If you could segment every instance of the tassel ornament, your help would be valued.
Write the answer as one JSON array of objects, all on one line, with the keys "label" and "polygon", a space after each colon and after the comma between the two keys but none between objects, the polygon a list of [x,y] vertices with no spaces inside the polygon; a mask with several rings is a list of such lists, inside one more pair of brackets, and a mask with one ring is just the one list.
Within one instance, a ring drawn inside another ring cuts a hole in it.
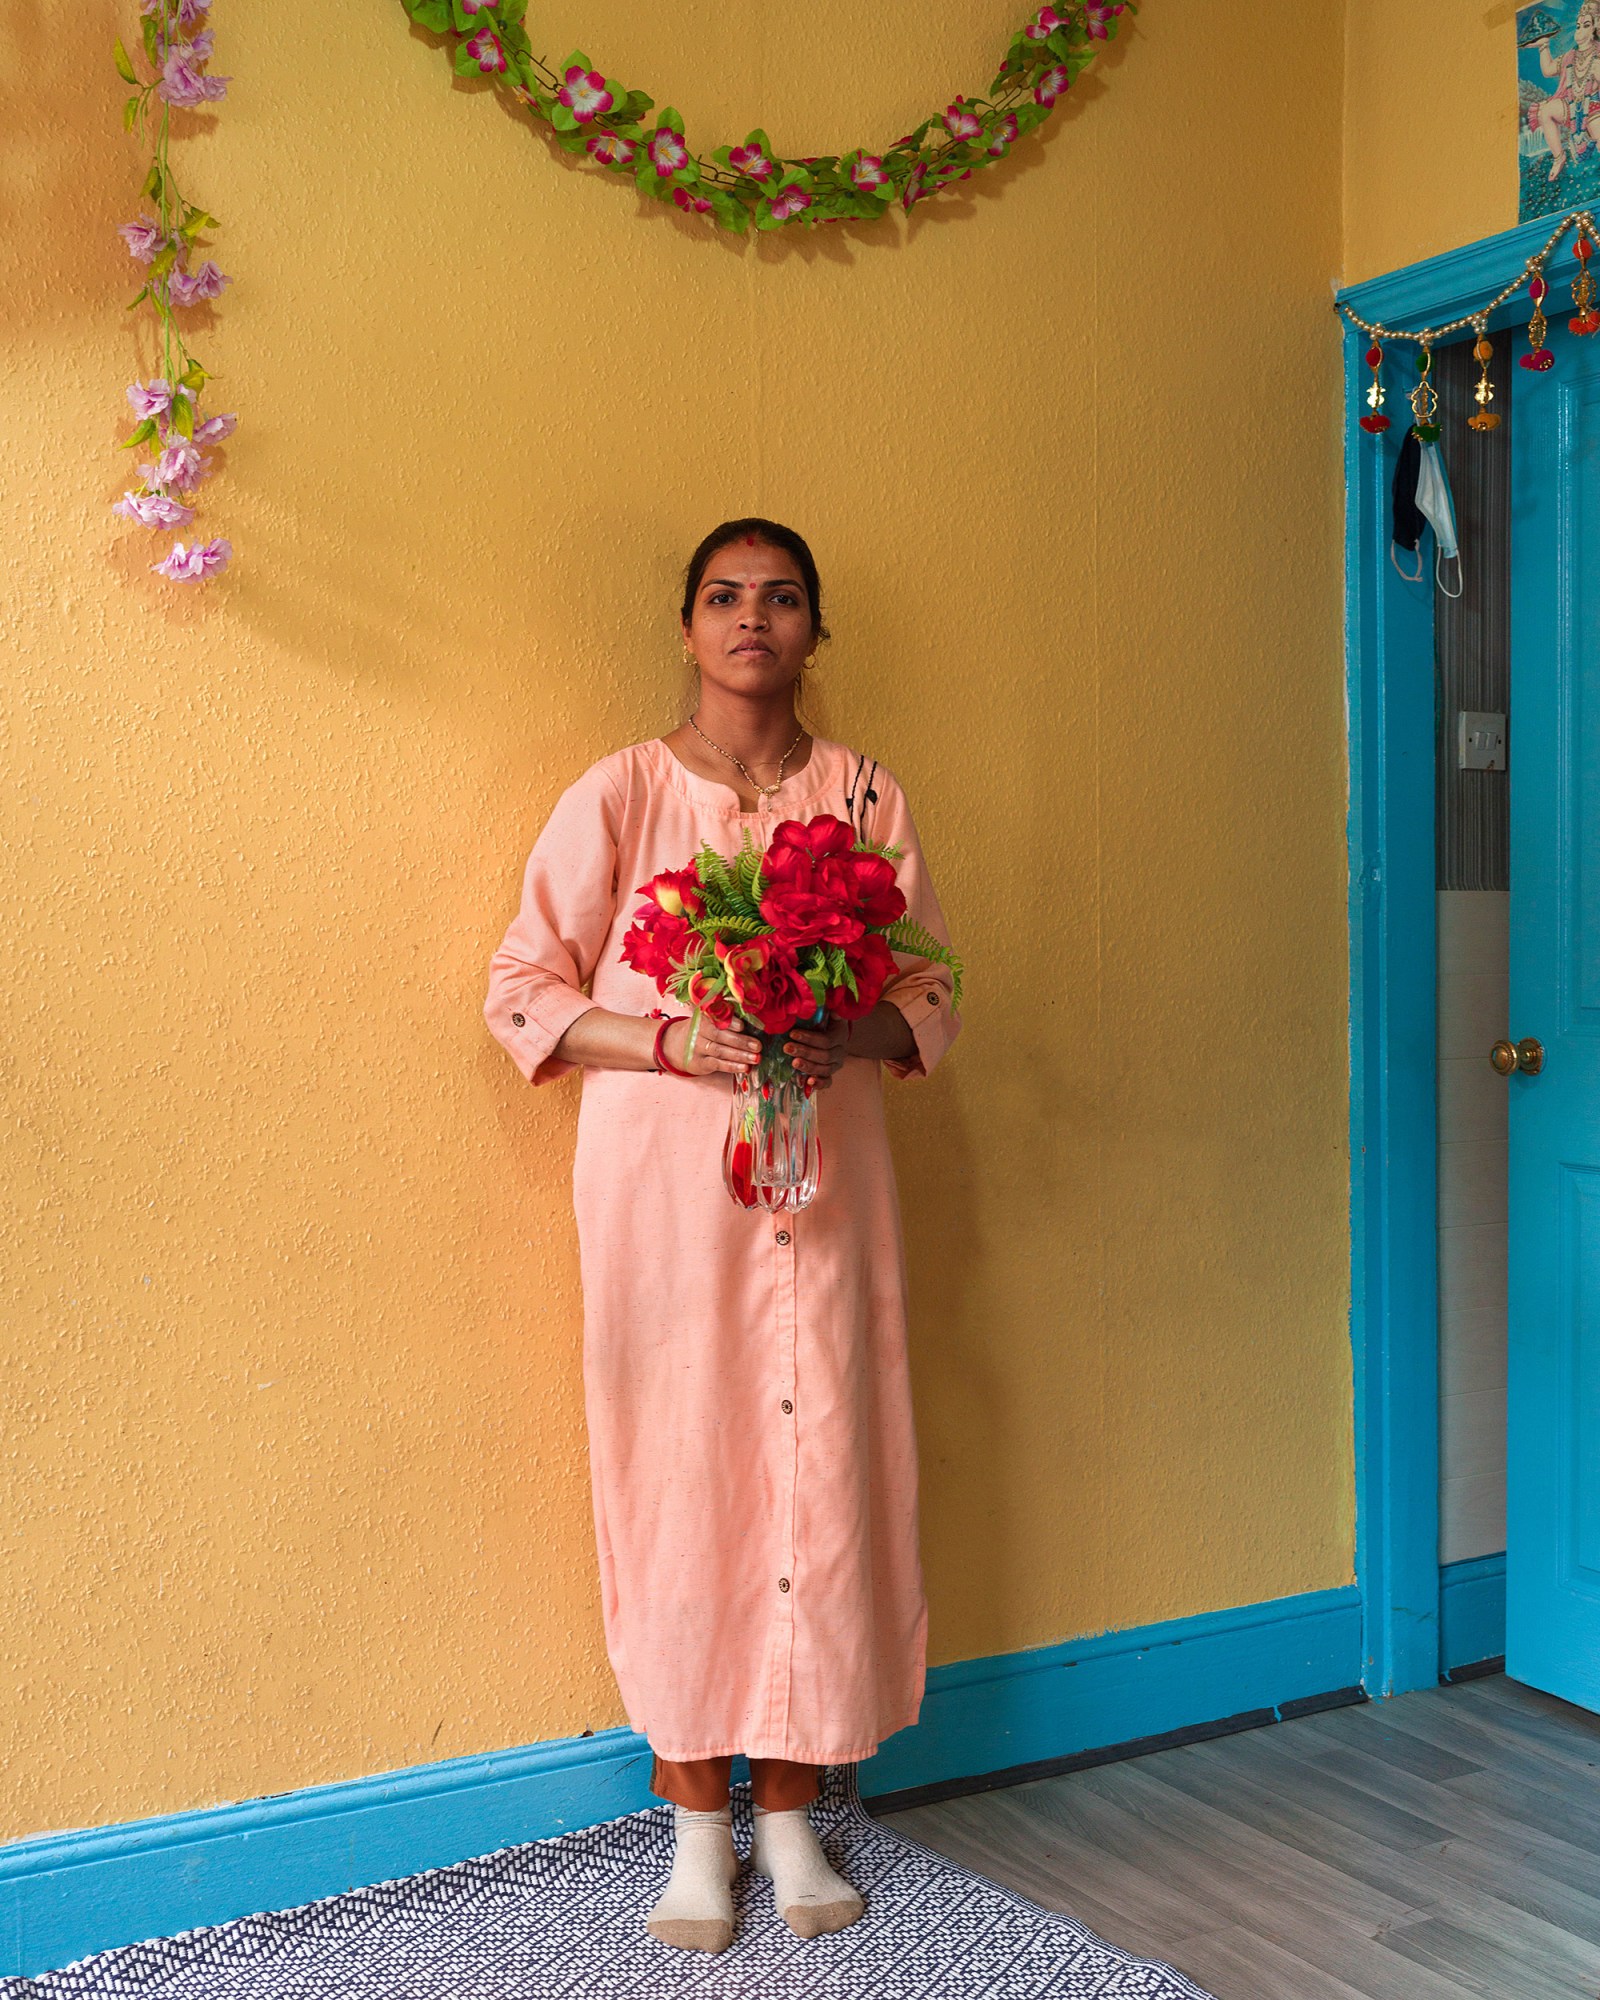
[{"label": "tassel ornament", "polygon": [[1409,398],[1413,414],[1413,428],[1420,441],[1427,443],[1436,442],[1442,429],[1437,419],[1438,398],[1431,379],[1433,357],[1430,347],[1424,343],[1419,350],[1417,362],[1419,381]]},{"label": "tassel ornament", "polygon": [[1381,434],[1390,428],[1391,421],[1382,408],[1386,394],[1381,379],[1383,352],[1381,345],[1375,339],[1365,352],[1365,362],[1372,372],[1372,380],[1364,395],[1370,412],[1359,419],[1360,427],[1370,434]]},{"label": "tassel ornament", "polygon": [[1578,336],[1585,336],[1600,331],[1600,312],[1596,306],[1596,282],[1589,268],[1589,261],[1593,253],[1593,245],[1586,231],[1580,227],[1574,246],[1574,253],[1579,261],[1579,271],[1572,283],[1572,293],[1575,309],[1567,323],[1569,332]]},{"label": "tassel ornament", "polygon": [[1473,355],[1480,365],[1480,376],[1474,390],[1474,398],[1478,406],[1476,412],[1467,419],[1468,427],[1479,432],[1488,432],[1498,427],[1501,417],[1490,408],[1495,392],[1489,373],[1489,365],[1494,353],[1493,343],[1488,339],[1481,324],[1478,330],[1479,336],[1473,348]]},{"label": "tassel ornament", "polygon": [[1536,270],[1529,281],[1528,292],[1534,303],[1528,329],[1528,337],[1531,351],[1519,358],[1519,365],[1525,369],[1542,372],[1550,368],[1554,361],[1553,352],[1546,346],[1547,322],[1542,303],[1547,293],[1547,286],[1541,272]]}]

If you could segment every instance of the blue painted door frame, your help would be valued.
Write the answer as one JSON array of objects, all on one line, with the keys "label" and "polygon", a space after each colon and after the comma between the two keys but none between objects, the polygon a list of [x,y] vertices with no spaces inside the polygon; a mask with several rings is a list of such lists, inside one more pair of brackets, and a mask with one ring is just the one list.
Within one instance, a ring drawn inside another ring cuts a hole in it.
[{"label": "blue painted door frame", "polygon": [[[1363,1600],[1366,1687],[1373,1697],[1436,1684],[1439,1672],[1436,1020],[1434,809],[1434,686],[1431,588],[1405,584],[1389,562],[1391,471],[1408,416],[1404,393],[1416,382],[1413,344],[1395,342],[1385,353],[1392,430],[1376,439],[1358,429],[1368,337],[1345,322],[1346,651],[1349,787],[1350,1146],[1357,1581]],[[1367,321],[1422,329],[1478,311],[1551,235],[1548,217],[1336,293]],[[1576,269],[1568,238],[1545,270],[1556,303]],[[1523,290],[1493,316],[1492,327],[1524,320],[1532,307]],[[1501,382],[1499,408],[1509,404],[1511,383]]]},{"label": "blue painted door frame", "polygon": [[1595,1341],[1600,1263],[1600,907],[1594,883],[1600,851],[1600,581],[1593,552],[1600,525],[1600,358],[1592,339],[1574,336],[1557,319],[1548,336],[1554,364],[1546,374],[1520,373],[1512,441],[1512,514],[1518,536],[1512,578],[1512,750],[1517,772],[1511,795],[1512,910],[1509,1007],[1511,1037],[1539,1037],[1546,1049],[1542,1073],[1509,1076],[1509,1280],[1506,1524],[1507,1667],[1518,1680],[1600,1711],[1600,1382]]}]

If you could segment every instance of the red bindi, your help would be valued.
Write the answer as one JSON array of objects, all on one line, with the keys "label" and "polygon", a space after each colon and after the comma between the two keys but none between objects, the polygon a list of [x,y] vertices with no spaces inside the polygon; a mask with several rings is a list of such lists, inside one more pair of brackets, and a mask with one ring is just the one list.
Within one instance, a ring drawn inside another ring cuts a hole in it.
[{"label": "red bindi", "polygon": [[756,538],[754,534],[748,534],[745,538],[747,546],[756,546]]}]

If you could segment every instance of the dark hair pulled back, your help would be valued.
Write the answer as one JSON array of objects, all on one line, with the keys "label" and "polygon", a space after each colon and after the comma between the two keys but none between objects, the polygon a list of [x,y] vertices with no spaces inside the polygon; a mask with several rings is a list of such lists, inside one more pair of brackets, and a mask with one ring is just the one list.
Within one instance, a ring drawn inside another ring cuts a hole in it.
[{"label": "dark hair pulled back", "polygon": [[822,618],[820,582],[816,563],[804,538],[793,529],[763,517],[746,517],[725,522],[710,532],[695,549],[685,571],[681,618],[685,625],[691,624],[695,602],[706,567],[713,555],[729,545],[753,536],[757,542],[784,550],[795,562],[809,601],[815,637],[820,640],[830,637]]}]

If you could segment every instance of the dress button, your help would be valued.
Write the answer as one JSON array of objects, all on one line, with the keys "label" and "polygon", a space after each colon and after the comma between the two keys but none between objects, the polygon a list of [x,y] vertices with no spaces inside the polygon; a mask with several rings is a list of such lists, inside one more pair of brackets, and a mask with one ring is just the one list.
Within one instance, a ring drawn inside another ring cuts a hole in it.
[{"label": "dress button", "polygon": [[789,1243],[789,1232],[786,1230],[779,1230],[776,1234],[776,1240],[780,1245]]},{"label": "dress button", "polygon": [[782,1412],[787,1415],[793,1412],[793,1404],[790,1399],[784,1398],[781,1404]]},{"label": "dress button", "polygon": [[525,1016],[520,1013],[514,1013],[511,1018],[514,1025],[521,1027],[525,1025]]},{"label": "dress button", "polygon": [[781,1592],[788,1592],[790,1588],[790,1580],[786,1577],[781,1577],[778,1586]]}]

